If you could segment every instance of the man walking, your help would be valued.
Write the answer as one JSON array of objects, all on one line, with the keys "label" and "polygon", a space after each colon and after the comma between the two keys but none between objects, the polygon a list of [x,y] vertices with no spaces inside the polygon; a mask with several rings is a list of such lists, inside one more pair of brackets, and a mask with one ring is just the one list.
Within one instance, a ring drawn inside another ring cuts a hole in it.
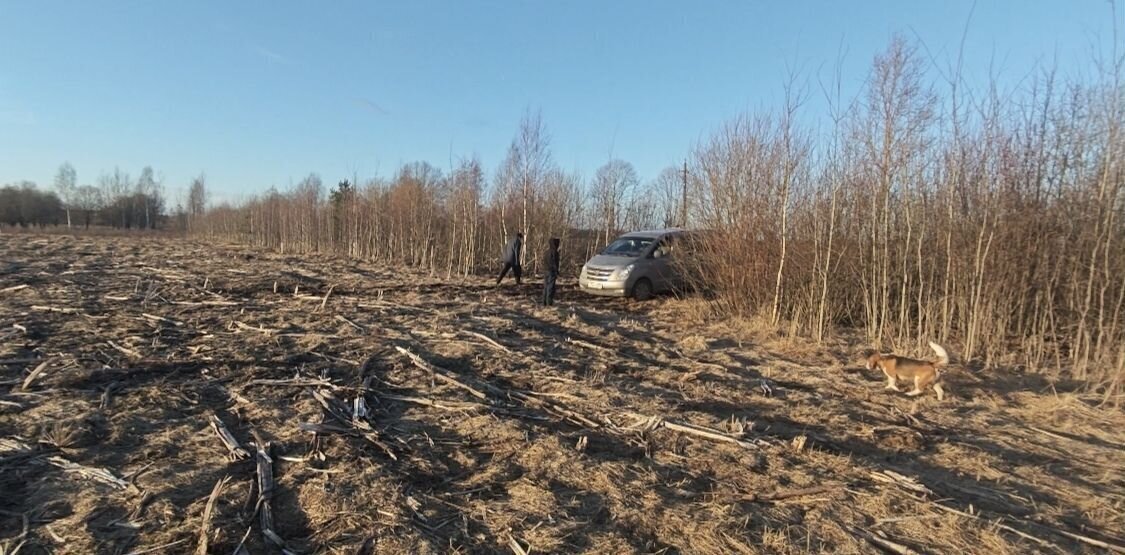
[{"label": "man walking", "polygon": [[521,261],[520,263],[523,236],[522,232],[517,232],[515,236],[507,245],[504,251],[502,259],[503,267],[496,281],[498,286],[510,270],[513,272],[517,285],[521,285],[522,272]]},{"label": "man walking", "polygon": [[544,280],[544,285],[543,302],[544,306],[552,306],[556,289],[556,282],[560,267],[560,252],[559,254],[560,240],[557,238],[549,238],[549,244],[545,258],[545,266],[546,272]]}]

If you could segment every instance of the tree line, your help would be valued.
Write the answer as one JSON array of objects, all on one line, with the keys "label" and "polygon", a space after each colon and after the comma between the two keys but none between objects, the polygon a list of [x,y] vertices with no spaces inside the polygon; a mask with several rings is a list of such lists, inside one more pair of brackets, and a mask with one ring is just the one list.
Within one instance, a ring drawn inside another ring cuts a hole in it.
[{"label": "tree line", "polygon": [[563,242],[562,264],[573,275],[588,256],[621,230],[676,225],[678,195],[655,194],[665,184],[661,180],[642,185],[632,164],[621,160],[610,160],[598,170],[589,184],[580,175],[562,170],[553,162],[548,131],[538,113],[527,113],[503,161],[490,179],[479,160],[465,159],[446,171],[424,161],[405,164],[390,178],[371,178],[360,184],[354,177],[327,186],[318,174],[310,174],[285,192],[273,188],[238,205],[220,204],[193,218],[192,228],[198,232],[289,253],[331,253],[422,268],[434,274],[453,276],[493,270],[504,243],[517,232],[525,234],[524,267],[538,273],[548,239],[558,236]]},{"label": "tree line", "polygon": [[185,208],[180,203],[170,219],[162,181],[151,167],[144,167],[135,180],[127,173],[118,168],[100,175],[95,185],[77,185],[77,170],[69,163],[63,163],[57,172],[53,190],[40,189],[34,182],[24,181],[0,187],[0,224],[23,227],[67,226],[87,229],[93,226],[105,226],[123,229],[155,229],[173,226],[182,226],[186,218]]}]

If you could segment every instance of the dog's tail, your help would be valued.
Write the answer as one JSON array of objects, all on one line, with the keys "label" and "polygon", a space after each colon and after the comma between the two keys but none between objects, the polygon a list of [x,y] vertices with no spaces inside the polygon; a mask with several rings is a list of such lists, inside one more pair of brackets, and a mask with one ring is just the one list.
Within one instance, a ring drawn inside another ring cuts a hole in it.
[{"label": "dog's tail", "polygon": [[929,342],[929,345],[933,351],[937,354],[938,357],[934,364],[936,367],[940,367],[948,365],[949,361],[948,355],[945,349],[939,345],[933,342]]}]

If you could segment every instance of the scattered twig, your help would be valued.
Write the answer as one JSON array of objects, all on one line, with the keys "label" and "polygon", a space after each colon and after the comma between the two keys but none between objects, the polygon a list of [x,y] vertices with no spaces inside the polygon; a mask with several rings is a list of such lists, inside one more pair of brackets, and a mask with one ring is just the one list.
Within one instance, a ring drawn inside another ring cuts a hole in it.
[{"label": "scattered twig", "polygon": [[1040,525],[1062,535],[1080,542],[1118,553],[1125,553],[1125,547],[1120,546],[1103,541],[1062,530],[1052,528],[1044,525]]},{"label": "scattered twig", "polygon": [[905,545],[898,543],[880,535],[875,534],[863,529],[852,527],[852,532],[868,541],[868,542],[884,551],[898,555],[920,555],[919,552]]},{"label": "scattered twig", "polygon": [[730,435],[718,430],[685,423],[678,423],[659,416],[651,416],[633,413],[629,415],[637,421],[627,427],[632,429],[641,428],[647,430],[654,430],[662,427],[671,430],[716,441],[730,443],[751,449],[756,449],[760,447],[759,443],[747,441]]},{"label": "scattered twig", "polygon": [[615,353],[614,350],[582,340],[574,339],[569,337],[565,340],[570,343],[587,349],[605,353]]},{"label": "scattered twig", "polygon": [[501,344],[484,334],[469,330],[461,330],[467,334],[479,338],[497,349],[507,354],[511,354],[512,352],[509,348]]},{"label": "scattered twig", "polygon": [[140,359],[144,357],[137,351],[117,344],[111,340],[107,340],[107,344],[111,347],[120,352],[131,358],[136,359]]},{"label": "scattered twig", "polygon": [[25,284],[18,285],[9,287],[2,289],[0,289],[0,293],[10,293],[22,290],[30,287],[29,285]]},{"label": "scattered twig", "polygon": [[108,470],[101,468],[85,466],[68,460],[59,456],[51,456],[46,459],[48,463],[61,469],[65,472],[75,474],[87,479],[105,484],[117,489],[124,490],[128,488],[128,483],[116,476]]},{"label": "scattered twig", "polygon": [[404,347],[396,346],[396,350],[410,358],[414,365],[430,373],[436,378],[449,384],[462,389],[468,392],[475,397],[480,399],[487,400],[488,396],[484,393],[446,374],[444,370],[426,361],[419,356]]},{"label": "scattered twig", "polygon": [[487,406],[479,403],[467,402],[441,402],[423,398],[390,394],[378,394],[379,398],[431,407],[437,409],[454,411],[459,410],[472,410],[482,408],[487,408]]},{"label": "scattered twig", "polygon": [[256,470],[259,494],[258,501],[259,524],[265,541],[278,547],[285,554],[293,553],[287,549],[285,541],[275,532],[273,524],[272,505],[272,498],[274,491],[273,462],[269,454],[271,447],[271,443],[263,439],[255,429],[252,433],[255,441],[256,459],[257,463]]},{"label": "scattered twig", "polygon": [[233,321],[234,325],[240,329],[252,331],[256,331],[262,333],[266,335],[270,335],[278,332],[279,330],[270,329],[262,327],[257,327],[246,324],[240,321]]},{"label": "scattered twig", "polygon": [[332,293],[334,289],[334,285],[331,285],[325,295],[317,311],[323,312],[324,311],[329,298]]},{"label": "scattered twig", "polygon": [[[891,471],[884,470],[878,473],[873,471],[870,476],[880,482],[898,485],[907,491],[924,495],[933,495],[927,487],[916,480]],[[1058,546],[1048,541],[999,522],[987,521],[991,525],[1043,546],[1052,547],[1061,551]],[[930,500],[929,505],[941,511],[976,520],[984,520],[980,515],[970,513]]]},{"label": "scattered twig", "polygon": [[877,520],[874,526],[877,527],[885,524],[916,520],[925,520],[938,518],[942,518],[944,515],[936,514],[930,514],[926,515],[914,515],[901,517],[883,518]]},{"label": "scattered twig", "polygon": [[532,397],[530,392],[524,392],[513,390],[507,391],[507,396],[518,401],[522,404],[534,408],[540,408],[548,412],[569,420],[576,424],[590,428],[600,428],[601,425],[589,418],[575,411],[555,403]]},{"label": "scattered twig", "polygon": [[915,479],[890,470],[884,470],[873,471],[869,473],[870,477],[875,480],[884,483],[893,484],[909,491],[927,496],[933,496],[933,492],[923,484]]},{"label": "scattered twig", "polygon": [[173,301],[169,304],[185,306],[237,306],[241,303],[232,301],[211,300],[209,301]]},{"label": "scattered twig", "polygon": [[141,316],[148,320],[166,323],[170,324],[177,327],[183,326],[183,322],[173,320],[163,317],[151,314],[146,313],[142,313]]},{"label": "scattered twig", "polygon": [[[1001,529],[1015,534],[1023,538],[1045,546],[1059,547],[1050,542],[998,522],[993,523],[989,521],[990,523]],[[983,519],[979,515],[971,514],[937,502],[931,502],[931,506],[949,513],[973,519]]]},{"label": "scattered twig", "polygon": [[[516,390],[505,390],[483,381],[477,381],[476,387],[467,384],[451,376],[449,372],[426,361],[404,347],[396,346],[396,350],[409,357],[414,364],[420,368],[429,372],[436,378],[467,391],[479,399],[495,402],[505,398],[514,400],[526,406],[542,409],[580,425],[592,428],[600,428],[599,424],[575,411],[551,402],[533,397],[527,393]],[[478,387],[486,390],[494,396],[493,399],[478,389]]]},{"label": "scattered twig", "polygon": [[[75,463],[60,456],[47,456],[43,461],[62,470],[67,473],[72,474],[122,490],[128,489],[128,483],[104,468],[90,467]],[[0,449],[26,455],[33,455],[37,452],[29,445],[20,440],[9,438],[0,438]]]},{"label": "scattered twig", "polygon": [[326,379],[308,378],[294,378],[290,379],[258,379],[248,382],[247,385],[262,385],[292,387],[322,387],[332,389],[338,389],[338,387]]},{"label": "scattered twig", "polygon": [[143,555],[148,553],[161,552],[167,549],[187,542],[188,538],[185,538],[155,547],[129,552],[127,555]]},{"label": "scattered twig", "polygon": [[511,535],[509,533],[508,540],[509,546],[513,551],[517,555],[529,555],[529,552],[523,548],[519,542]]},{"label": "scattered twig", "polygon": [[366,332],[365,328],[347,318],[342,315],[336,315],[334,318],[345,323],[349,325],[357,330],[361,333],[365,333]]},{"label": "scattered twig", "polygon": [[383,308],[397,308],[409,311],[420,312],[426,313],[431,312],[431,310],[419,307],[395,303],[383,300],[375,300],[373,304],[359,304],[358,307],[363,308],[374,308],[378,309]]},{"label": "scattered twig", "polygon": [[[311,394],[322,406],[327,414],[337,421],[339,425],[343,426],[343,432],[357,435],[383,450],[391,459],[397,460],[397,457],[387,444],[380,440],[378,432],[365,420],[350,418],[350,414],[345,403],[333,396],[331,392],[313,389]],[[302,429],[308,429],[305,425]]]},{"label": "scattered twig", "polygon": [[250,453],[245,450],[234,437],[215,413],[208,416],[210,426],[215,432],[228,451],[230,460],[243,460],[250,458]]},{"label": "scattered twig", "polygon": [[28,390],[34,381],[46,370],[53,360],[54,359],[45,359],[33,369],[24,380],[21,386],[21,390]]},{"label": "scattered twig", "polygon": [[57,307],[36,305],[32,305],[31,309],[36,311],[51,312],[67,314],[78,314],[82,312],[78,309],[66,307]]},{"label": "scattered twig", "polygon": [[784,491],[779,491],[769,494],[748,494],[743,496],[740,500],[751,502],[773,502],[800,497],[820,494],[839,490],[841,486],[833,485],[823,485]]},{"label": "scattered twig", "polygon": [[200,527],[199,539],[197,544],[196,555],[207,555],[212,514],[215,506],[223,488],[230,480],[230,476],[225,476],[216,483],[210,495],[204,510]]}]

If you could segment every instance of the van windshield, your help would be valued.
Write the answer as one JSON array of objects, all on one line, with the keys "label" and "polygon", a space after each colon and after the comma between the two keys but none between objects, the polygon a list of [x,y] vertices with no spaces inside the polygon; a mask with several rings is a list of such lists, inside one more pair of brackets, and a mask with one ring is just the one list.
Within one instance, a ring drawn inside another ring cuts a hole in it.
[{"label": "van windshield", "polygon": [[605,255],[635,257],[639,256],[654,242],[654,238],[642,237],[634,237],[626,236],[617,239],[601,253]]}]

